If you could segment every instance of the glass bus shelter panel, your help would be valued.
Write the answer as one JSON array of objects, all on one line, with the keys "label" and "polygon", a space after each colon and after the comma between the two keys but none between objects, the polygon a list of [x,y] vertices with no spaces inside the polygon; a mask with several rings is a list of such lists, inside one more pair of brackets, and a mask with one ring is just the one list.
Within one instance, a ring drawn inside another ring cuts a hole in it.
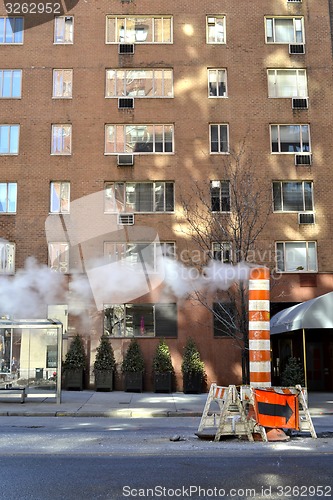
[{"label": "glass bus shelter panel", "polygon": [[49,396],[56,395],[57,391],[58,355],[58,330],[55,328],[15,328],[11,329],[0,329],[0,353],[1,357],[0,386],[10,384],[14,387],[26,387],[28,396],[46,394]]}]

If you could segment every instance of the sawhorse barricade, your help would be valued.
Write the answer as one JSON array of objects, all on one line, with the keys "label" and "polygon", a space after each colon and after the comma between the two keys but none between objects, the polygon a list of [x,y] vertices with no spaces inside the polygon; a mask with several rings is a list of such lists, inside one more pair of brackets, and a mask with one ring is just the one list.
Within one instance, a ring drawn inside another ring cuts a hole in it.
[{"label": "sawhorse barricade", "polygon": [[[250,442],[254,440],[253,434],[260,434],[262,441],[268,442],[266,428],[288,428],[310,433],[313,438],[317,437],[308,408],[306,390],[300,386],[290,387],[276,387],[264,388],[248,386],[240,386],[238,391],[236,386],[222,387],[215,384],[211,385],[196,436],[201,437],[207,437],[207,435],[214,435],[214,440],[219,441],[222,436],[233,435],[237,436],[246,435]],[[287,400],[288,396],[292,398],[293,404],[289,405]],[[274,401],[282,398],[282,404]],[[215,409],[211,408],[215,402]],[[273,403],[269,400],[273,398]],[[280,425],[275,422],[280,422]]]},{"label": "sawhorse barricade", "polygon": [[[253,408],[258,427],[262,434],[265,427],[288,428],[303,432],[310,432],[312,438],[317,438],[316,432],[314,428],[308,407],[307,400],[307,390],[299,385],[293,387],[262,387],[240,386],[240,397],[244,406]],[[283,406],[277,404],[274,411],[270,411],[268,403],[258,402],[260,393],[286,397]],[[266,411],[269,418],[284,418],[280,424],[272,425],[273,424],[263,425],[263,420],[260,411]],[[297,405],[294,409],[287,406],[287,396],[294,396],[297,400]],[[293,417],[294,424],[287,425],[288,420]],[[261,408],[267,408],[263,410]]]},{"label": "sawhorse barricade", "polygon": [[[197,433],[198,437],[203,437],[206,432],[214,433],[214,440],[219,441],[221,436],[232,435],[240,436],[245,434],[251,442],[253,439],[253,432],[255,422],[248,419],[240,399],[236,386],[223,387],[212,384],[209,392]],[[211,406],[214,401],[218,406],[218,412],[213,414]]]}]

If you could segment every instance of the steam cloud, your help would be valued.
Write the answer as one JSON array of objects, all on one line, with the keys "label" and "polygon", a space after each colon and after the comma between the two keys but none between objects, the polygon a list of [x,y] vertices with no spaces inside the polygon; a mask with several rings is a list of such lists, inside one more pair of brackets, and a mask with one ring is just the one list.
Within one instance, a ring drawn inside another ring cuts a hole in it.
[{"label": "steam cloud", "polygon": [[27,259],[24,269],[18,270],[14,277],[0,277],[0,313],[19,319],[28,318],[40,318],[45,317],[48,304],[67,303],[69,307],[69,312],[78,316],[86,311],[94,303],[98,310],[102,309],[104,304],[128,302],[152,290],[162,283],[166,286],[166,292],[179,299],[183,299],[195,292],[212,292],[229,289],[232,284],[249,278],[250,267],[244,263],[236,265],[223,264],[217,261],[211,261],[200,274],[197,268],[186,266],[174,259],[160,257],[158,261],[158,269],[152,270],[140,264],[130,264],[123,261],[110,263],[102,265],[103,261],[92,261],[87,267],[87,277],[80,273],[72,273],[69,292],[66,292],[66,281],[65,276],[51,270],[47,266],[39,264],[33,257]]}]

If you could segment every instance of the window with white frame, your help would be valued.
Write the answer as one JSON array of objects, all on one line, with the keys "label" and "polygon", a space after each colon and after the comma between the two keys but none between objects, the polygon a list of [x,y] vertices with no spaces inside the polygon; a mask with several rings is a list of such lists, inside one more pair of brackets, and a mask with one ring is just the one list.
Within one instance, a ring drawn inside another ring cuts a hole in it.
[{"label": "window with white frame", "polygon": [[286,98],[297,97],[304,98],[308,96],[306,69],[268,69],[268,96],[271,98]]},{"label": "window with white frame", "polygon": [[68,124],[53,124],[52,127],[51,153],[55,155],[71,155],[72,131],[72,125]]},{"label": "window with white frame", "polygon": [[105,130],[105,154],[132,153],[143,153],[147,154],[162,153],[173,153],[174,147],[174,125],[132,125],[106,125]]},{"label": "window with white frame", "polygon": [[231,208],[230,207],[230,181],[221,181],[215,180],[210,183],[211,207],[212,212],[230,212]]},{"label": "window with white frame", "polygon": [[313,196],[313,181],[273,181],[273,195],[274,211],[291,212],[314,211]]},{"label": "window with white frame", "polygon": [[55,98],[72,98],[73,69],[53,69],[53,91],[52,96]]},{"label": "window with white frame", "polygon": [[73,44],[74,26],[74,20],[73,16],[57,16],[54,20],[54,44]]},{"label": "window with white frame", "polygon": [[226,124],[210,124],[210,153],[229,153],[229,126]]},{"label": "window with white frame", "polygon": [[21,88],[22,74],[22,70],[15,69],[0,69],[0,98],[21,98]]},{"label": "window with white frame", "polygon": [[266,43],[291,44],[304,43],[304,26],[303,17],[265,17]]},{"label": "window with white frame", "polygon": [[210,15],[206,17],[206,39],[208,44],[226,44],[226,20],[225,16],[218,16]]},{"label": "window with white frame", "polygon": [[13,274],[15,271],[15,244],[13,243],[2,240],[0,240],[0,274]]},{"label": "window with white frame", "polygon": [[293,241],[289,242],[276,242],[276,250],[277,270],[281,272],[317,272],[317,249],[315,241]]},{"label": "window with white frame", "polygon": [[292,125],[270,125],[271,135],[271,153],[301,153],[305,152],[307,153],[311,152],[309,125],[305,124],[301,125],[290,124]]},{"label": "window with white frame", "polygon": [[0,44],[22,44],[23,42],[24,25],[24,21],[23,17],[4,17],[0,16]]},{"label": "window with white frame", "polygon": [[177,337],[177,303],[163,303],[149,304],[139,303],[137,304],[112,304],[104,306],[104,334],[113,337]]},{"label": "window with white frame", "polygon": [[158,181],[152,181],[150,182],[110,182],[106,183],[104,192],[105,196],[105,213],[135,212],[174,212],[174,182]]},{"label": "window with white frame", "polygon": [[227,73],[226,69],[208,69],[208,97],[227,97]]},{"label": "window with white frame", "polygon": [[112,262],[123,261],[131,265],[141,264],[144,263],[146,268],[151,271],[156,272],[158,271],[159,259],[163,257],[173,257],[175,254],[175,246],[174,242],[163,242],[159,243],[153,242],[125,242],[104,242],[104,256],[108,258]]},{"label": "window with white frame", "polygon": [[0,155],[17,155],[19,151],[19,139],[20,125],[9,125],[0,125]]},{"label": "window with white frame", "polygon": [[172,29],[172,16],[132,16],[128,17],[124,16],[110,16],[108,15],[106,19],[106,44],[119,43],[123,44],[144,43],[160,43],[164,44],[173,42]]},{"label": "window with white frame", "polygon": [[106,98],[119,97],[152,98],[173,97],[173,69],[106,69]]},{"label": "window with white frame", "polygon": [[0,183],[0,213],[5,213],[7,214],[16,213],[17,207],[17,182],[7,182],[5,183]]},{"label": "window with white frame", "polygon": [[66,242],[50,242],[48,245],[48,252],[49,266],[51,270],[56,272],[65,274],[69,272],[69,244]]},{"label": "window with white frame", "polygon": [[231,243],[229,242],[213,242],[212,247],[212,251],[213,259],[219,261],[223,263],[231,263],[232,258]]},{"label": "window with white frame", "polygon": [[70,209],[70,182],[66,181],[59,181],[55,182],[51,182],[50,187],[50,213],[69,213]]}]

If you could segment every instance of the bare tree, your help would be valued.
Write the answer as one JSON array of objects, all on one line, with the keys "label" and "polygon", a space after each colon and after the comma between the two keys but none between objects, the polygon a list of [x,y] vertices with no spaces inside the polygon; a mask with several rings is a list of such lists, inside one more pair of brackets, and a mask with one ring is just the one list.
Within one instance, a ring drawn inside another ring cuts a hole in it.
[{"label": "bare tree", "polygon": [[[272,205],[269,188],[263,185],[263,179],[258,176],[255,163],[243,144],[239,150],[224,157],[216,172],[215,177],[204,182],[194,180],[189,190],[181,195],[182,215],[183,219],[180,223],[181,231],[191,238],[192,243],[200,252],[203,257],[200,263],[196,252],[189,252],[193,257],[191,264],[204,269],[210,259],[218,259],[225,263],[237,264],[244,262],[254,264],[258,263],[260,252],[256,253],[260,245],[260,236],[266,226]],[[195,298],[212,312],[214,319],[214,328],[231,337],[242,350],[242,363],[243,383],[249,383],[248,358],[248,283],[241,278],[225,291],[217,290],[210,295],[200,290],[195,291]]]}]

